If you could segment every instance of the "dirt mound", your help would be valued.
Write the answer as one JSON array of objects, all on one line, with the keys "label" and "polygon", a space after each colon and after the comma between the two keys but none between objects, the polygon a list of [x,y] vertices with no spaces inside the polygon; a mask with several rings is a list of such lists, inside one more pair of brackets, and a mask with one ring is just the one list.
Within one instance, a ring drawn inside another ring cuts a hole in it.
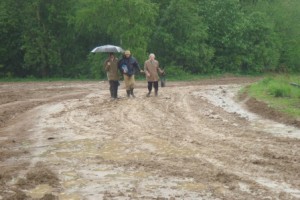
[{"label": "dirt mound", "polygon": [[300,120],[287,115],[287,114],[282,113],[271,107],[266,103],[258,100],[252,97],[247,96],[247,92],[243,92],[239,97],[240,100],[245,100],[245,104],[246,104],[248,109],[252,112],[257,114],[265,118],[270,119],[277,122],[282,123],[300,128]]},{"label": "dirt mound", "polygon": [[45,164],[41,163],[37,163],[35,167],[29,170],[24,178],[18,180],[17,185],[21,188],[25,189],[26,188],[33,188],[38,185],[43,184],[48,184],[54,187],[58,186],[59,182],[59,180],[56,174],[46,167]]}]

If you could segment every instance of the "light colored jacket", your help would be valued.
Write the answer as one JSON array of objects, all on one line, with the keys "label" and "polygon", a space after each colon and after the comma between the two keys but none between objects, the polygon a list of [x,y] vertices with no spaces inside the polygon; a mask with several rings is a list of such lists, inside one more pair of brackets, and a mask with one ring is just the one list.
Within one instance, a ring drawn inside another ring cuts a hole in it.
[{"label": "light colored jacket", "polygon": [[[105,60],[104,64],[104,68],[107,73],[108,80],[112,80],[116,81],[119,80],[118,67],[118,60],[116,57],[112,62],[109,58]],[[110,64],[110,65],[108,64],[109,62]]]},{"label": "light colored jacket", "polygon": [[159,66],[159,62],[156,60],[152,60],[148,59],[150,60],[146,60],[144,64],[144,69],[146,76],[147,81],[150,82],[158,81],[159,79],[158,72],[162,73],[163,72],[160,68]]}]

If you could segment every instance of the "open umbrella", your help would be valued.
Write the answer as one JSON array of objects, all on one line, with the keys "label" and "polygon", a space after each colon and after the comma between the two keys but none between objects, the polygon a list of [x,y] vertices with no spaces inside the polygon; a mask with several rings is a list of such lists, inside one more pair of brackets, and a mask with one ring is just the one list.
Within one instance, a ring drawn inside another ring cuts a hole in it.
[{"label": "open umbrella", "polygon": [[108,52],[106,53],[115,52],[124,52],[124,51],[121,47],[113,45],[102,45],[104,46],[100,46],[95,48],[91,51],[92,53],[101,52]]}]

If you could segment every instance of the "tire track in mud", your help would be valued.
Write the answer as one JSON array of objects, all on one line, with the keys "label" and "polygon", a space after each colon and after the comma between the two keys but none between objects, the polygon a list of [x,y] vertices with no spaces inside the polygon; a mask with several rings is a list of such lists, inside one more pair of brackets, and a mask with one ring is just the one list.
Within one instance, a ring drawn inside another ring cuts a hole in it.
[{"label": "tire track in mud", "polygon": [[[211,142],[206,140],[210,138],[213,140],[213,146],[205,146],[205,152],[200,156],[205,160],[211,163],[218,172],[216,176],[218,181],[220,173],[221,175],[221,183],[225,178],[226,183],[229,183],[230,193],[234,191],[235,195],[237,194],[245,196],[235,188],[256,188],[256,194],[258,190],[261,196],[268,195],[268,193],[273,192],[275,196],[279,193],[292,197],[299,197],[299,190],[295,189],[290,185],[288,186],[272,188],[271,185],[279,185],[275,182],[284,182],[283,177],[270,177],[267,170],[259,167],[256,159],[262,160],[266,160],[263,156],[260,148],[264,149],[266,144],[270,143],[274,144],[277,141],[269,141],[268,134],[266,133],[254,131],[249,122],[242,119],[235,113],[233,114],[228,113],[215,107],[209,105],[205,106],[215,110],[208,113],[219,113],[217,115],[213,114],[212,116],[205,114],[204,117],[193,111],[196,105],[192,106],[197,99],[192,100],[186,96],[183,101],[187,115],[190,115],[190,119],[194,120],[191,126],[196,134],[191,136],[194,140],[200,139],[192,142],[191,146],[195,143],[201,146]],[[201,131],[201,128],[211,130],[208,135],[206,131]],[[254,162],[249,162],[246,158],[255,158]],[[263,179],[272,184],[265,184],[259,179]],[[202,138],[197,137],[197,133],[200,133]],[[272,182],[272,178],[276,178],[276,181]],[[263,174],[258,174],[259,171],[263,171]],[[201,105],[204,105],[208,103],[202,102]],[[297,173],[294,169],[292,173]],[[237,198],[237,196],[232,196],[232,198]],[[251,195],[257,195],[252,192]],[[211,148],[210,152],[207,150]],[[289,168],[293,169],[294,167]]]},{"label": "tire track in mud", "polygon": [[[136,88],[137,98],[128,99],[123,97],[115,101],[110,101],[107,89],[99,90],[95,84],[89,89],[90,93],[86,97],[78,99],[72,99],[44,105],[36,110],[35,126],[31,129],[32,141],[27,148],[32,151],[33,160],[31,166],[40,161],[48,163],[48,167],[57,173],[60,180],[60,187],[48,190],[60,199],[174,199],[262,199],[266,197],[282,199],[298,199],[300,187],[298,170],[300,166],[299,145],[299,139],[277,136],[253,127],[253,122],[239,114],[226,111],[222,105],[228,104],[225,97],[230,96],[231,86],[222,86],[222,94],[215,86],[194,85],[179,85],[172,87],[160,88],[159,97],[146,97],[145,89]],[[221,106],[216,106],[203,92],[218,96],[222,102]],[[53,140],[46,140],[52,136]],[[121,88],[120,95],[124,92]]]},{"label": "tire track in mud", "polygon": [[[219,168],[223,168],[223,170],[218,172],[218,169],[216,169],[217,172],[216,175],[218,178],[219,174],[224,174],[224,170],[228,164],[228,159],[229,161],[231,156],[240,151],[244,149],[239,149],[239,145],[244,142],[237,143],[238,142],[231,142],[236,140],[234,139],[236,139],[228,130],[229,134],[225,135],[220,134],[220,132],[224,132],[224,123],[220,123],[222,127],[218,130],[216,131],[212,131],[204,124],[211,124],[210,120],[203,124],[202,122],[201,127],[201,131],[199,128],[195,128],[195,124],[199,124],[200,123],[194,120],[199,118],[200,120],[201,116],[194,116],[196,115],[190,116],[189,117],[190,113],[194,113],[192,109],[188,108],[191,103],[191,100],[187,98],[189,97],[188,93],[186,93],[182,94],[183,98],[178,97],[174,97],[175,100],[171,103],[171,105],[178,104],[176,105],[177,111],[176,109],[177,113],[173,118],[169,116],[169,119],[163,119],[164,122],[168,122],[172,120],[176,121],[177,126],[182,128],[177,128],[176,131],[179,134],[177,135],[181,135],[185,136],[182,138],[178,137],[175,139],[179,139],[185,141],[175,145],[184,146],[189,146],[189,151],[193,145],[189,144],[194,142],[196,141],[190,138],[197,138],[197,136],[193,134],[191,136],[188,134],[185,134],[190,132],[195,133],[201,133],[202,137],[200,141],[204,138],[209,138],[209,136],[212,136],[211,140],[206,141],[206,143],[211,144],[212,140],[214,144],[214,145],[211,146],[211,153],[207,153],[209,148],[205,145],[205,151],[201,156],[205,158],[205,156],[203,156],[204,155],[209,154],[210,158],[206,156],[206,160],[211,162],[211,164],[220,163],[220,159],[218,157],[221,157],[222,161],[226,160],[225,165],[215,165]],[[256,183],[258,182],[252,179],[254,178],[246,177],[247,173],[241,172],[241,169],[239,174],[238,170],[240,167],[245,165],[245,163],[241,162],[238,162],[235,164],[239,167],[233,170],[229,170],[229,174],[228,177],[234,177],[238,180],[240,180],[240,176],[242,176],[244,180],[246,178],[245,182],[252,182],[248,188],[252,187],[259,188]],[[240,120],[238,117],[234,116],[234,118],[233,116],[234,122],[231,123],[235,123],[233,127],[234,128],[233,133],[234,133],[239,129],[235,126],[242,126],[247,125],[247,123],[245,124],[244,120]],[[226,154],[216,153],[216,137],[224,138],[220,140],[220,144],[218,148],[224,151],[225,148],[229,155],[228,157]],[[251,131],[251,127],[249,130],[242,128],[239,132],[239,134],[258,134],[255,132]],[[253,141],[253,137],[250,137],[250,143],[252,142],[254,147],[250,149],[251,155],[256,145],[257,141]],[[264,193],[269,192],[267,187],[263,189],[262,189],[261,193]],[[164,127],[158,127],[161,133],[164,133]],[[214,154],[219,155],[216,159],[210,157],[213,155],[216,155]],[[153,113],[153,106],[150,106],[151,110],[147,110]],[[250,170],[250,174],[254,173],[257,170]],[[152,119],[155,117],[151,116],[153,117],[146,116],[148,117],[141,117],[144,118],[148,118]],[[245,187],[246,183],[238,183],[244,187]],[[227,121],[223,119],[218,116],[217,119],[221,119],[223,121],[221,122]],[[165,107],[170,107],[170,104],[167,105],[161,104]],[[227,147],[227,143],[226,140],[230,140],[230,145],[229,143]],[[212,171],[208,170],[208,173],[213,174]],[[169,135],[167,139],[169,143],[170,137],[169,139],[170,135],[166,134]],[[209,166],[209,168],[217,168],[213,166]],[[243,124],[238,124],[236,123],[240,121]],[[193,127],[194,131],[188,130]],[[216,113],[220,113],[220,110],[217,110]],[[204,131],[206,132],[201,132],[202,129],[206,130]],[[194,173],[193,175],[189,177],[195,177]],[[235,185],[234,187],[239,187],[239,185]],[[244,156],[241,160],[245,160]],[[180,108],[185,108],[181,111]],[[181,102],[183,102],[184,106],[183,106]],[[229,169],[233,166],[229,167],[227,168]],[[170,132],[168,129],[167,133]],[[233,186],[232,185],[228,187],[233,187]],[[226,118],[229,116],[225,116]],[[180,123],[179,121],[178,119],[180,119]],[[173,143],[177,143],[175,142],[173,141]],[[232,144],[232,143],[236,143],[236,144]],[[170,113],[174,113],[174,110],[173,112]],[[231,148],[229,147],[234,146]],[[229,181],[230,183],[230,180],[226,180]],[[228,115],[227,112],[226,115]],[[171,139],[173,139],[172,136]],[[259,151],[258,154],[260,154]],[[195,160],[192,161],[195,162]],[[146,107],[148,106],[143,106]],[[137,112],[132,112],[135,113]],[[231,127],[233,126],[228,126]],[[209,132],[211,133],[206,133]]]},{"label": "tire track in mud", "polygon": [[[288,194],[288,190],[279,187],[274,191],[260,180],[268,180],[271,184],[273,179],[279,182],[285,181],[279,176],[274,176],[278,170],[274,169],[271,177],[265,179],[265,175],[256,173],[266,170],[258,164],[259,160],[267,162],[265,158],[261,156],[261,149],[263,144],[256,139],[264,140],[256,132],[251,129],[248,123],[238,117],[214,107],[203,100],[195,103],[196,99],[190,94],[196,89],[187,87],[180,94],[176,93],[176,89],[163,93],[169,97],[147,98],[141,97],[134,99],[124,99],[114,102],[103,100],[95,104],[87,104],[82,101],[83,105],[76,107],[72,115],[66,118],[70,120],[72,129],[82,132],[96,132],[102,135],[111,136],[101,144],[98,155],[104,163],[110,165],[109,170],[120,167],[125,171],[132,169],[134,174],[142,171],[151,177],[162,176],[166,187],[174,192],[170,187],[179,181],[175,179],[190,179],[183,183],[179,184],[178,188],[185,189],[185,191],[176,195],[187,199],[190,192],[199,193],[191,198],[202,197],[208,194],[215,198],[237,198],[241,196],[250,197],[254,195],[263,197],[269,195],[273,196],[284,195],[290,197],[294,194]],[[140,199],[147,189],[147,177],[143,177],[143,181],[133,175],[128,183],[133,190],[127,193]],[[104,194],[116,195],[113,191],[122,188],[122,182],[112,186],[113,190],[106,190]],[[198,102],[211,113],[205,115],[197,106]],[[87,109],[89,112],[79,118],[74,114]],[[167,197],[162,190],[156,195]],[[246,159],[250,157],[255,159],[253,164]],[[90,120],[89,116],[93,116],[97,119]],[[120,193],[127,194],[124,188]],[[240,156],[238,152],[244,152]],[[114,177],[116,181],[120,177]],[[153,189],[150,193],[156,193]],[[98,124],[99,120],[103,123]]]}]

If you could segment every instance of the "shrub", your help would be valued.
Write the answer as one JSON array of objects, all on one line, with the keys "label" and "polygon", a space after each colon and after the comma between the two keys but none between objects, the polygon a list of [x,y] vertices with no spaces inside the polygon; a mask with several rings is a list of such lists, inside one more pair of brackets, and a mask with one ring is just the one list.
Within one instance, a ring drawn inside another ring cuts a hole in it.
[{"label": "shrub", "polygon": [[274,80],[272,77],[269,77],[265,78],[261,81],[264,85],[268,85],[270,82]]},{"label": "shrub", "polygon": [[285,82],[279,80],[276,81],[272,80],[274,81],[270,81],[268,85],[267,90],[269,94],[275,97],[291,97],[291,89],[290,85],[289,85]]},{"label": "shrub", "polygon": [[168,67],[164,67],[166,68],[164,69],[169,80],[170,79],[179,80],[183,80],[188,79],[189,76],[191,76],[191,74],[185,71],[182,66],[166,66]]}]

